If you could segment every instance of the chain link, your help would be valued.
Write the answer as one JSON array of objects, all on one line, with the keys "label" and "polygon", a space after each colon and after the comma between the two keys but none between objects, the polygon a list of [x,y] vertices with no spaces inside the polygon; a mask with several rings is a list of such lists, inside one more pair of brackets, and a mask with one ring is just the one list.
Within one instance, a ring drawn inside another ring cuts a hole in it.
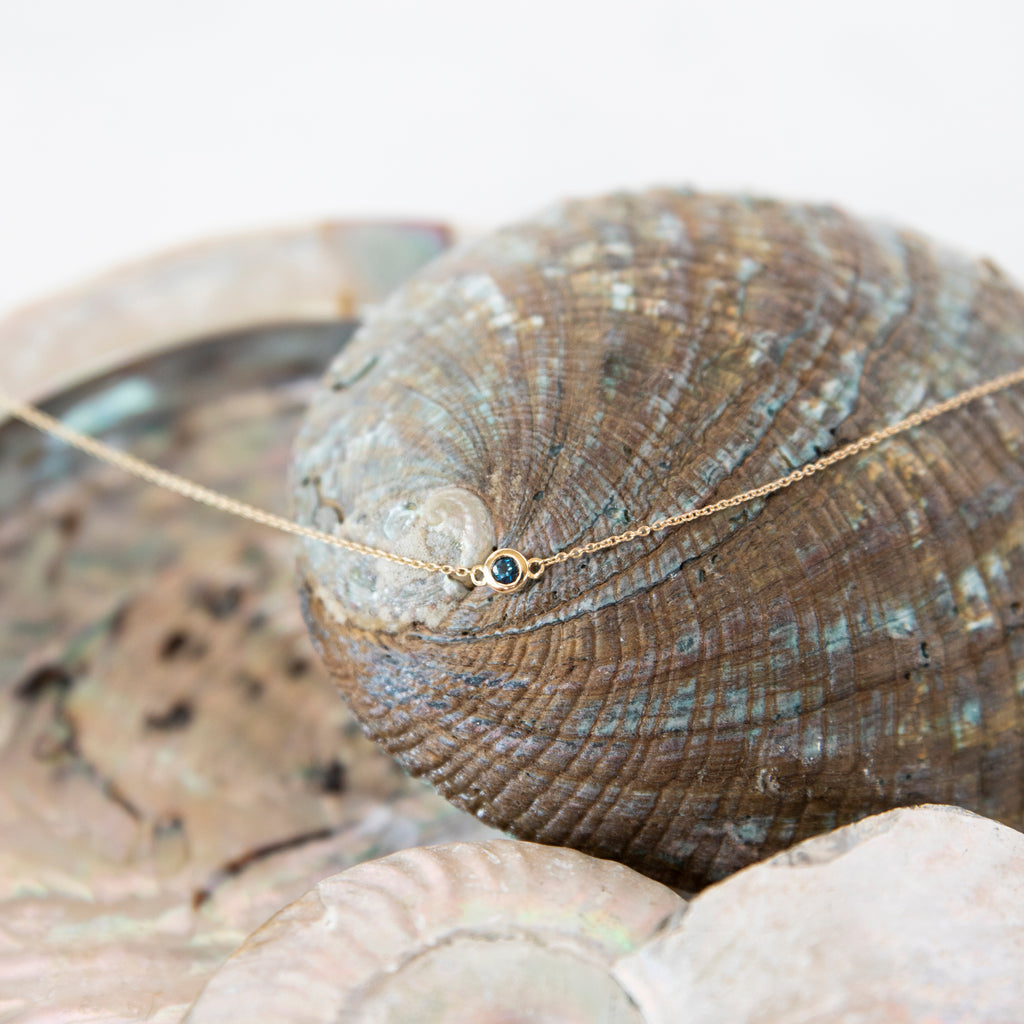
[{"label": "chain link", "polygon": [[[481,566],[469,567],[434,562],[397,554],[308,527],[220,493],[77,432],[34,406],[8,398],[0,391],[0,406],[15,418],[137,478],[201,504],[274,529],[359,554],[424,571],[440,573],[479,585]],[[724,511],[777,492],[880,443],[985,396],[1024,382],[1024,367],[982,383],[858,439],[775,480],[714,503],[641,525],[605,538],[560,551],[544,558],[530,557],[531,579],[540,575],[546,567],[567,562]]]}]

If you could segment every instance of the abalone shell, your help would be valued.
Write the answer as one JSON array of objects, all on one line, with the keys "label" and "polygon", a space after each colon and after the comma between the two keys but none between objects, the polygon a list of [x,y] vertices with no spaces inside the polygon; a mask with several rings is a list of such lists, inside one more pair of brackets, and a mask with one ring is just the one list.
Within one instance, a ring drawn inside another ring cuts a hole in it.
[{"label": "abalone shell", "polygon": [[[509,596],[309,542],[302,553],[303,596],[314,641],[368,733],[457,804],[515,835],[616,859],[689,890],[814,834],[892,807],[929,801],[955,803],[1018,826],[1024,821],[1024,394],[1019,387],[975,402],[780,492],[726,513],[548,569],[540,580]],[[831,207],[663,190],[564,204],[445,255],[422,271],[380,308],[333,365],[311,406],[294,454],[293,487],[299,519],[394,552],[472,567],[501,546],[539,557],[755,487],[936,401],[1024,363],[1024,297],[991,263],[958,256],[913,233],[863,222]]]}]

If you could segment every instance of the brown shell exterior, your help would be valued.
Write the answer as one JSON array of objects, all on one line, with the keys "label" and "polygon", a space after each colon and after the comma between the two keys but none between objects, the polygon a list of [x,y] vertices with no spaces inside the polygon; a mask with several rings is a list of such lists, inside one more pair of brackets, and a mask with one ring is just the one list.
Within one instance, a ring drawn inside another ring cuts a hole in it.
[{"label": "brown shell exterior", "polygon": [[[450,800],[515,835],[621,860],[650,875],[690,890],[809,836],[891,807],[928,801],[956,803],[1020,827],[1024,822],[1024,394],[1020,388],[981,401],[741,509],[551,569],[526,590],[505,597],[410,571],[397,584],[380,563],[306,546],[304,595],[314,640],[364,726],[414,774],[427,776]],[[294,458],[298,515],[324,526],[325,504],[359,539],[401,550],[402,534],[383,513],[398,502],[413,512],[432,495],[453,488],[487,510],[484,527],[467,512],[464,550],[509,546],[537,557],[762,484],[848,441],[1024,362],[1024,297],[991,265],[954,256],[917,235],[863,223],[833,208],[666,190],[569,203],[441,258],[395,296],[336,362],[311,410]]]}]

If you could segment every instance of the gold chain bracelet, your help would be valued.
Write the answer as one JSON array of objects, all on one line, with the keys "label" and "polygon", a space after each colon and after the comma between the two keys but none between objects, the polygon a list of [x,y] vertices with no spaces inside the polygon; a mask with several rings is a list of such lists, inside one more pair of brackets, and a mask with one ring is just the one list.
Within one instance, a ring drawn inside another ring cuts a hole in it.
[{"label": "gold chain bracelet", "polygon": [[978,399],[1024,383],[1024,368],[986,381],[865,436],[768,483],[714,503],[654,521],[599,540],[559,551],[546,557],[527,556],[512,548],[496,549],[483,564],[467,567],[407,557],[311,528],[237,500],[158,467],[78,432],[30,404],[13,400],[0,392],[0,406],[15,418],[94,457],[144,481],[204,505],[274,529],[349,551],[424,571],[441,573],[478,587],[483,585],[504,594],[520,589],[527,581],[539,579],[547,568],[659,532],[765,497],[902,433]]}]

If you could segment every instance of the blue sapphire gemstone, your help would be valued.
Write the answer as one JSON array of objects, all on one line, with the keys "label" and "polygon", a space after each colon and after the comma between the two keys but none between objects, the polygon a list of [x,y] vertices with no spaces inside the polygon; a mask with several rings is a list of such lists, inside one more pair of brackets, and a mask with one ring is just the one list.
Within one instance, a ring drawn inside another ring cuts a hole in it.
[{"label": "blue sapphire gemstone", "polygon": [[503,585],[511,585],[518,581],[520,574],[520,567],[515,559],[507,555],[496,559],[491,567],[491,572],[495,581]]}]

